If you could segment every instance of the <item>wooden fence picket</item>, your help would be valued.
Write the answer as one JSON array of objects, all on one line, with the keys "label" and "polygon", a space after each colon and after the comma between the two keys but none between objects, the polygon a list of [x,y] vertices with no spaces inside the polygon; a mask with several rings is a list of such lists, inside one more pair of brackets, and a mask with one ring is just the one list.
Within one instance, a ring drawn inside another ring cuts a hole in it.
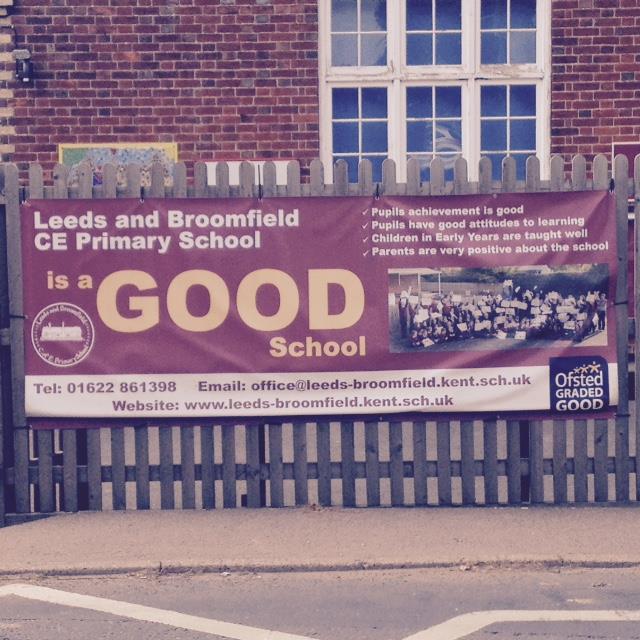
[{"label": "wooden fence picket", "polygon": [[485,504],[490,505],[498,504],[499,500],[498,477],[498,451],[497,422],[494,420],[485,420],[483,423],[483,436],[484,446],[483,467],[484,489],[485,496],[484,500]]},{"label": "wooden fence picket", "polygon": [[201,472],[202,504],[203,509],[213,509],[216,505],[215,485],[216,477],[215,469],[214,442],[214,426],[206,424],[201,426],[200,431],[200,440],[201,462],[200,466]]},{"label": "wooden fence picket", "polygon": [[110,428],[111,450],[111,475],[113,510],[122,510],[126,509],[126,483],[125,460],[125,449],[124,428]]},{"label": "wooden fence picket", "polygon": [[588,474],[587,420],[581,419],[575,419],[573,423],[574,434],[573,443],[574,452],[573,459],[574,493],[574,499],[576,503],[583,503],[588,501]]},{"label": "wooden fence picket", "polygon": [[355,458],[354,431],[354,423],[350,421],[346,421],[342,423],[341,436],[341,465],[342,487],[342,498],[343,506],[348,507],[356,507],[356,481]]},{"label": "wooden fence picket", "polygon": [[87,434],[87,476],[88,498],[88,509],[94,511],[101,511],[103,502],[102,495],[102,468],[101,445],[101,429],[90,429]]},{"label": "wooden fence picket", "polygon": [[451,426],[449,421],[438,420],[436,426],[437,448],[437,467],[438,489],[438,503],[444,506],[448,506],[452,504],[452,489],[451,482],[452,478],[451,465]]},{"label": "wooden fence picket", "polygon": [[472,420],[461,420],[460,427],[461,471],[462,485],[462,504],[467,505],[475,504],[476,500],[475,491],[475,459],[474,436],[474,424]]},{"label": "wooden fence picket", "polygon": [[565,504],[568,498],[567,477],[567,420],[553,420],[553,450],[552,467],[554,504]]},{"label": "wooden fence picket", "polygon": [[222,456],[223,460],[222,464],[223,488],[223,504],[224,508],[235,508],[237,505],[237,493],[236,480],[237,476],[236,465],[235,426],[231,424],[224,424],[222,427]]},{"label": "wooden fence picket", "polygon": [[136,426],[134,430],[135,452],[136,504],[137,510],[147,510],[151,508],[150,476],[149,463],[149,431],[148,426]]},{"label": "wooden fence picket", "polygon": [[49,431],[37,431],[38,459],[38,478],[37,493],[39,501],[39,510],[43,513],[50,513],[56,511],[55,496],[55,487],[53,477],[53,432]]},{"label": "wooden fence picket", "polygon": [[261,506],[260,485],[260,481],[261,467],[260,463],[259,424],[252,422],[245,425],[246,458],[246,469],[247,499],[247,507],[254,508]]},{"label": "wooden fence picket", "polygon": [[543,435],[543,423],[539,420],[530,421],[530,440],[529,463],[530,491],[530,501],[535,504],[544,502],[544,461],[543,454],[544,450]]},{"label": "wooden fence picket", "polygon": [[15,510],[17,514],[26,514],[32,511],[31,500],[29,471],[31,459],[29,448],[29,433],[27,428],[16,428],[13,435],[14,453],[14,484]]},{"label": "wooden fence picket", "polygon": [[284,481],[282,424],[269,423],[268,428],[269,450],[269,471],[270,493],[270,506],[275,507],[282,507],[285,505],[284,494]]},{"label": "wooden fence picket", "polygon": [[519,504],[522,499],[522,481],[521,458],[521,426],[519,420],[509,420],[507,423],[507,459],[506,463],[508,494],[508,504]]},{"label": "wooden fence picket", "polygon": [[171,426],[160,426],[159,431],[160,471],[160,490],[161,508],[169,510],[174,509],[175,505],[174,476],[173,435]]},{"label": "wooden fence picket", "polygon": [[428,481],[427,458],[427,429],[425,421],[413,421],[413,462],[414,500],[416,506],[426,506],[428,503]]},{"label": "wooden fence picket", "polygon": [[379,449],[379,425],[377,421],[366,421],[365,426],[366,485],[367,493],[367,506],[380,506],[380,472]]},{"label": "wooden fence picket", "polygon": [[303,421],[295,421],[293,424],[293,453],[294,457],[293,461],[294,481],[295,505],[299,506],[308,504],[308,465],[307,442],[307,424]]},{"label": "wooden fence picket", "polygon": [[76,431],[72,429],[65,429],[62,431],[63,445],[63,474],[64,500],[61,509],[67,512],[74,512],[78,510],[78,464]]},{"label": "wooden fence picket", "polygon": [[194,427],[189,425],[185,426],[183,425],[180,430],[180,457],[181,479],[182,505],[182,509],[195,509],[196,505],[196,482],[195,453],[194,444],[195,440],[194,435]]},{"label": "wooden fence picket", "polygon": [[594,437],[594,496],[596,502],[606,502],[608,498],[608,422],[605,420],[595,420]]},{"label": "wooden fence picket", "polygon": [[[566,503],[568,498],[567,473],[567,433],[568,425],[567,420],[554,419],[553,424],[553,457],[552,461],[553,491],[554,501],[557,505]],[[568,186],[565,180],[564,160],[561,156],[557,155],[551,158],[550,167],[550,189],[554,192],[563,192]]]},{"label": "wooden fence picket", "polygon": [[332,478],[331,455],[331,430],[329,422],[322,420],[317,423],[316,445],[317,453],[318,479],[318,501],[321,506],[332,506],[332,497],[331,482]]},{"label": "wooden fence picket", "polygon": [[389,439],[390,461],[389,466],[391,501],[391,506],[404,506],[405,502],[404,491],[404,472],[403,439],[403,432],[402,423],[393,419],[389,424]]}]

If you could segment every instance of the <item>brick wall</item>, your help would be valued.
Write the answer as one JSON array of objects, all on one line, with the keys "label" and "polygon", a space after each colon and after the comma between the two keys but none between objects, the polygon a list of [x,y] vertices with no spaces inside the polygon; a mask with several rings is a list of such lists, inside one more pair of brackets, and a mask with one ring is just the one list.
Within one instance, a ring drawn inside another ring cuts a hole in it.
[{"label": "brick wall", "polygon": [[[30,49],[36,69],[36,84],[27,88],[9,82],[0,92],[0,154],[8,155],[24,169],[28,162],[38,161],[49,170],[57,159],[57,143],[165,141],[179,143],[179,158],[190,163],[199,159],[251,157],[298,158],[304,163],[318,154],[317,0],[57,0],[19,0],[11,11],[15,31],[0,31],[0,56],[5,56],[4,73],[11,76],[10,48]],[[640,0],[552,0],[552,82],[551,151],[569,158],[574,154],[610,153],[611,141],[640,141]],[[0,0],[0,13],[14,1]]]},{"label": "brick wall", "polygon": [[640,0],[552,0],[552,102],[551,127],[552,153],[564,154],[567,159],[572,155],[578,153],[591,157],[599,152],[610,155],[612,142],[640,141]]},{"label": "brick wall", "polygon": [[48,0],[18,0],[14,9],[15,47],[30,49],[37,76],[33,87],[15,87],[13,126],[15,130],[13,159],[23,170],[28,162],[39,162],[49,171],[57,160],[57,143],[178,142],[180,159],[188,162],[226,157],[296,158],[304,162],[318,155],[317,0],[308,0]]},{"label": "brick wall", "polygon": [[13,141],[15,130],[11,122],[13,111],[12,105],[14,94],[12,85],[15,69],[15,61],[12,53],[15,48],[11,19],[9,13],[13,4],[13,0],[0,0],[0,160],[8,160],[14,150]]}]

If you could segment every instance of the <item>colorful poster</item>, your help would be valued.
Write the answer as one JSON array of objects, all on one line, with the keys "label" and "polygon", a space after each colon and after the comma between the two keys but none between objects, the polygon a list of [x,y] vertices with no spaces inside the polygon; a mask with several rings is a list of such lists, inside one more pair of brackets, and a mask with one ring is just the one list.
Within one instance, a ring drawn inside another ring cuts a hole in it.
[{"label": "colorful poster", "polygon": [[126,166],[130,164],[139,164],[141,168],[141,185],[147,187],[151,185],[151,168],[154,163],[159,163],[163,166],[165,186],[171,186],[173,182],[173,168],[178,159],[178,143],[154,142],[139,143],[65,143],[58,145],[58,158],[60,163],[70,167],[70,182],[77,181],[81,163],[89,163],[93,174],[93,181],[94,185],[102,184],[104,166],[111,163],[117,167],[117,185],[123,188],[126,184]]},{"label": "colorful poster", "polygon": [[160,418],[370,414],[432,412],[443,413],[533,411],[605,411],[617,402],[615,325],[612,304],[616,273],[614,197],[604,192],[480,195],[437,197],[228,199],[68,200],[29,201],[23,206],[22,217],[26,323],[26,411],[31,418]]}]

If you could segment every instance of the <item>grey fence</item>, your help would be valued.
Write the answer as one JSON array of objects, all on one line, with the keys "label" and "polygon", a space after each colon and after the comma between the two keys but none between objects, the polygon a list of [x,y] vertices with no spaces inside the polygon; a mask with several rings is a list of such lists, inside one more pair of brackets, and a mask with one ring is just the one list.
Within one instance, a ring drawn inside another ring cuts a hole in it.
[{"label": "grey fence", "polygon": [[[629,316],[627,302],[627,221],[630,194],[640,193],[640,169],[636,162],[635,179],[628,179],[627,159],[619,156],[612,171],[605,156],[597,156],[589,173],[584,157],[575,157],[568,177],[562,157],[551,158],[551,180],[541,182],[539,160],[529,157],[525,181],[517,181],[514,160],[504,160],[502,181],[493,181],[489,160],[480,161],[478,182],[469,182],[466,161],[456,161],[453,182],[446,182],[442,161],[431,162],[429,183],[421,183],[419,163],[409,161],[407,183],[397,184],[395,163],[385,160],[381,184],[374,184],[370,162],[361,162],[358,184],[349,184],[345,162],[334,166],[334,184],[324,184],[322,163],[313,161],[308,178],[301,182],[299,164],[290,162],[287,185],[276,185],[275,165],[267,162],[259,185],[249,162],[241,166],[239,186],[230,186],[226,164],[217,165],[216,186],[208,186],[206,164],[195,164],[193,180],[188,182],[185,164],[176,164],[172,180],[166,181],[162,166],[151,167],[149,186],[142,186],[141,167],[131,165],[119,176],[116,166],[105,166],[102,184],[95,187],[90,167],[80,165],[71,184],[69,169],[61,164],[54,168],[52,184],[44,184],[41,166],[30,166],[28,184],[22,187],[15,165],[0,165],[4,207],[0,208],[0,343],[0,524],[38,514],[108,509],[181,509],[306,505],[378,506],[479,505],[546,503],[626,502],[640,499],[638,422],[630,413],[629,390],[637,388],[637,382],[629,384]],[[20,270],[19,205],[21,198],[113,198],[146,195],[156,197],[306,196],[383,194],[432,195],[525,191],[530,192],[613,188],[615,183],[618,222],[619,272],[615,304],[619,340],[618,349],[620,401],[615,419],[519,420],[484,419],[444,420],[431,416],[407,423],[396,416],[375,416],[363,422],[344,419],[274,423],[267,419],[240,424],[219,424],[213,420],[167,426],[141,420],[105,424],[102,428],[31,431],[24,414],[23,320]]]}]

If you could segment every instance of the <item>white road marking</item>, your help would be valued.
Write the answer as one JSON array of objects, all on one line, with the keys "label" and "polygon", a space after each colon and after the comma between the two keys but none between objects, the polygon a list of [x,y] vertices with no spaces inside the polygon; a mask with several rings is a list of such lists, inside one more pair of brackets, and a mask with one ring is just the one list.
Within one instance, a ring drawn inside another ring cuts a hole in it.
[{"label": "white road marking", "polygon": [[[24,584],[16,584],[0,587],[0,597],[11,596],[105,613],[146,622],[156,623],[236,640],[316,640],[308,637],[268,630],[189,615],[177,612],[119,601]],[[562,611],[544,610],[496,610],[474,612],[461,615],[407,637],[402,640],[458,640],[494,624],[512,622],[640,622],[640,610],[566,610]]]},{"label": "white road marking", "polygon": [[173,611],[160,609],[108,599],[67,592],[54,589],[23,584],[15,584],[0,588],[0,596],[13,596],[55,604],[101,612],[146,622],[156,623],[236,640],[315,640],[308,637],[268,630],[189,615]]},{"label": "white road marking", "polygon": [[640,622],[640,611],[610,610],[566,610],[562,611],[542,610],[494,610],[468,613],[458,616],[440,624],[407,637],[403,640],[458,640],[491,625],[506,622]]}]

